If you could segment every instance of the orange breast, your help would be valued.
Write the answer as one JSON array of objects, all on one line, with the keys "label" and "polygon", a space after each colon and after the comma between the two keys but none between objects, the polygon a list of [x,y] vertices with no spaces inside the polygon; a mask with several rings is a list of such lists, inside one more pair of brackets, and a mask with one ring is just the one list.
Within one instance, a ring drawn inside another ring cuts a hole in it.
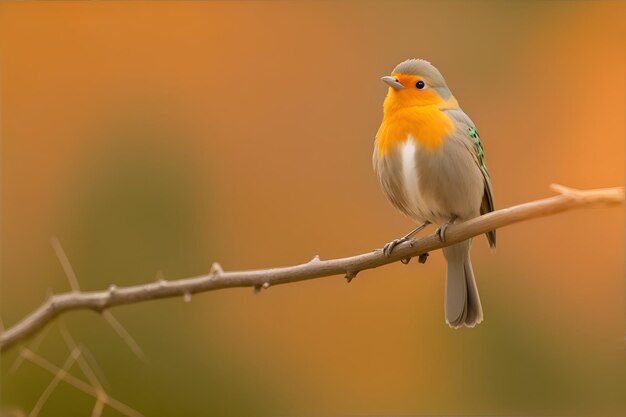
[{"label": "orange breast", "polygon": [[438,107],[434,106],[416,106],[397,109],[391,112],[386,112],[376,137],[376,143],[377,151],[380,156],[384,156],[396,145],[406,140],[410,134],[415,139],[419,145],[428,150],[437,150],[442,143],[445,137],[454,130],[454,125],[451,119],[443,112]]}]

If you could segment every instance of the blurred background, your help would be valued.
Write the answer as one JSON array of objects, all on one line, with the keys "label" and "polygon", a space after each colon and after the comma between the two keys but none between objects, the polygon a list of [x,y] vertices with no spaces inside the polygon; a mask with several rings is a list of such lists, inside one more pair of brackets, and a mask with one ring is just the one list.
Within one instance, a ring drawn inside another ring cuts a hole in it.
[{"label": "blurred background", "polygon": [[[50,243],[55,236],[63,246],[84,291],[206,274],[214,260],[228,270],[271,267],[352,255],[372,250],[410,230],[414,225],[391,207],[379,189],[371,167],[371,154],[387,88],[379,79],[405,58],[422,57],[436,65],[481,134],[498,208],[552,195],[551,182],[582,188],[623,186],[625,145],[624,2],[389,1],[385,2],[231,2],[144,3],[6,2],[0,5],[1,219],[2,246],[0,312],[4,329],[14,324],[54,293],[70,291],[68,281]],[[624,209],[577,210],[500,229],[497,251],[490,251],[483,236],[474,240],[472,256],[486,320],[475,329],[449,330],[443,318],[444,260],[438,251],[424,264],[396,264],[362,273],[349,285],[339,276],[276,287],[255,295],[251,289],[235,289],[119,307],[110,311],[142,348],[146,358],[140,360],[102,317],[87,311],[66,314],[37,341],[36,352],[60,368],[69,353],[58,330],[61,322],[87,353],[108,394],[146,415],[448,415],[453,414],[626,415],[626,345],[624,269]],[[15,347],[2,356],[1,399],[3,413],[29,414],[53,375],[27,361],[9,373],[20,352]],[[96,400],[62,381],[44,404],[39,416],[89,415]],[[69,373],[86,380],[76,365]],[[121,415],[106,407],[103,416]]]}]

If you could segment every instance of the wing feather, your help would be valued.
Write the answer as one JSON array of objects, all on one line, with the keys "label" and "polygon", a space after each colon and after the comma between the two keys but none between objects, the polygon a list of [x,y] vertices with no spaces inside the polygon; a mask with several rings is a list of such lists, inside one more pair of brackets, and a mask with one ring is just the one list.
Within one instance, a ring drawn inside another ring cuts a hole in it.
[{"label": "wing feather", "polygon": [[[479,136],[474,124],[468,116],[461,109],[446,110],[447,114],[458,122],[458,127],[464,131],[464,136],[467,140],[465,143],[468,150],[471,154],[482,174],[484,182],[484,193],[480,210],[481,215],[494,211],[494,203],[490,176],[486,166],[483,147]],[[496,230],[486,232],[486,234],[490,247],[494,248],[496,245]]]}]

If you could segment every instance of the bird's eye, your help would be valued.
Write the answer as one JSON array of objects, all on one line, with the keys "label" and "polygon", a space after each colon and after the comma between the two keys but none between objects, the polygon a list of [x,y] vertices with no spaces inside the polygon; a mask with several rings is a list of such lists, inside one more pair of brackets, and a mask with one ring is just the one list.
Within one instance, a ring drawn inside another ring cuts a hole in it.
[{"label": "bird's eye", "polygon": [[425,84],[423,80],[420,80],[416,82],[416,88],[419,89],[423,89],[425,86]]}]

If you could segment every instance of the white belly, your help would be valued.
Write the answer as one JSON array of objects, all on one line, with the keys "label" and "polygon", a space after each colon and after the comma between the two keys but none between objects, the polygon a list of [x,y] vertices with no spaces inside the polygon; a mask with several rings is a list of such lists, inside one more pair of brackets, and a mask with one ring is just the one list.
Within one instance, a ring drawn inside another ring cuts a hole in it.
[{"label": "white belly", "polygon": [[399,150],[400,154],[402,178],[401,182],[405,198],[407,208],[410,216],[418,221],[422,222],[427,220],[436,223],[429,216],[430,211],[429,207],[432,207],[432,202],[426,202],[421,192],[419,184],[419,172],[417,168],[417,160],[416,156],[417,152],[424,151],[418,149],[418,145],[412,136],[410,135],[400,146]]},{"label": "white belly", "polygon": [[396,148],[382,159],[374,158],[374,165],[384,192],[390,201],[399,209],[417,222],[428,221],[435,224],[442,224],[448,222],[452,216],[458,216],[460,220],[466,220],[479,215],[480,206],[484,191],[484,185],[482,175],[471,154],[465,146],[454,137],[447,138],[438,150],[425,149],[410,135],[406,140],[398,144]]}]

